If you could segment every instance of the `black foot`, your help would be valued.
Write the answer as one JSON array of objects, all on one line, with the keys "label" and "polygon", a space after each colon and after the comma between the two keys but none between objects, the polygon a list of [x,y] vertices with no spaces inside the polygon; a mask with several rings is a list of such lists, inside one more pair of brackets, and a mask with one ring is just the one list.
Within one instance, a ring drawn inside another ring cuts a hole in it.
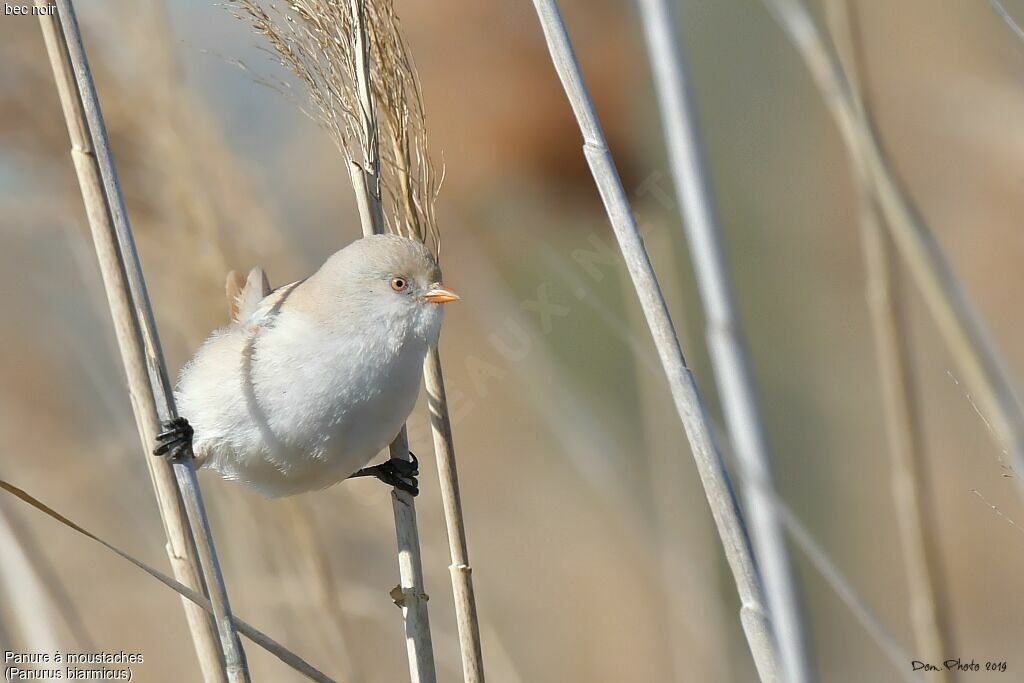
[{"label": "black foot", "polygon": [[349,478],[372,476],[389,485],[408,493],[414,497],[418,495],[418,460],[415,455],[410,452],[410,461],[393,458],[382,464],[361,469]]},{"label": "black foot", "polygon": [[194,430],[186,419],[181,416],[173,420],[162,422],[163,431],[157,435],[156,440],[157,444],[153,451],[154,455],[163,457],[170,461],[175,461],[187,454],[191,449]]}]

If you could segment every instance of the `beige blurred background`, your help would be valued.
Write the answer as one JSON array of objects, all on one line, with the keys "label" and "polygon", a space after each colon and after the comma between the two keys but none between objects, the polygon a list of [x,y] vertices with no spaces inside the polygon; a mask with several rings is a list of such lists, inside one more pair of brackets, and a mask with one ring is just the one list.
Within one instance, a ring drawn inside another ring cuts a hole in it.
[{"label": "beige blurred background", "polygon": [[[465,300],[449,310],[442,341],[489,681],[494,683],[663,681],[742,682],[756,679],[738,622],[735,592],[648,336],[618,257],[582,268],[578,253],[615,247],[581,154],[578,132],[548,60],[531,2],[396,2],[423,82],[433,153],[447,168],[439,207],[446,278]],[[904,571],[889,485],[889,467],[848,157],[806,70],[759,2],[682,3],[681,16],[744,325],[749,339],[781,494],[906,650],[914,656]],[[77,2],[170,367],[176,372],[209,331],[225,321],[224,274],[262,263],[276,285],[300,278],[360,233],[346,171],[329,139],[285,97],[256,81],[277,73],[256,36],[212,2],[91,1]],[[5,294],[0,335],[0,473],[94,532],[164,568],[163,534],[134,425],[39,27],[31,17],[0,17],[0,287]],[[1024,46],[982,0],[858,2],[871,103],[898,171],[985,316],[1019,381],[1023,378]],[[376,481],[355,481],[294,499],[269,501],[205,472],[200,476],[236,612],[342,681],[402,681],[407,675],[400,614],[387,595],[398,579],[389,492]],[[971,674],[963,680],[1024,680],[1024,529],[1014,485],[911,281],[904,281],[936,508],[934,517],[956,637],[953,658],[1008,661],[1007,674]],[[137,651],[145,654],[136,681],[198,681],[198,672],[178,597],[125,563],[5,494],[0,500],[7,542],[0,546],[0,649]],[[564,0],[564,14],[698,380],[719,415],[705,347],[700,309],[671,189],[635,6],[620,0]],[[793,550],[822,681],[898,681],[891,664],[801,553]],[[409,424],[423,466],[418,511],[440,681],[461,681],[443,518],[423,405]],[[256,681],[297,681],[292,672],[251,644],[246,648]],[[28,579],[16,570],[26,556],[37,570]],[[537,301],[550,301],[550,318],[537,315]],[[1006,3],[1024,21],[1024,1]]]}]

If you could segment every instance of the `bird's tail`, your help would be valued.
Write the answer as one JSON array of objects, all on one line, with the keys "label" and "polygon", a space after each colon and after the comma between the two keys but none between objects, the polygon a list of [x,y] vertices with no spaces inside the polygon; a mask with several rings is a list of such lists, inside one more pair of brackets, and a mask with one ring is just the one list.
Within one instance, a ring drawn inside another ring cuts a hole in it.
[{"label": "bird's tail", "polygon": [[250,272],[247,279],[243,282],[240,274],[235,271],[229,271],[225,287],[228,303],[230,321],[235,322],[244,320],[254,313],[260,303],[271,291],[269,280],[264,270],[260,267],[255,267]]}]

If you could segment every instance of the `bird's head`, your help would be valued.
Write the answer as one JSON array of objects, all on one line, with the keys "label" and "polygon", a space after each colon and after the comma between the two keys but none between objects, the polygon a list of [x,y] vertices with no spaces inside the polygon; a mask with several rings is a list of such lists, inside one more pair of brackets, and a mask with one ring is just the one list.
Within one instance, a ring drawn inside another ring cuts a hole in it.
[{"label": "bird's head", "polygon": [[419,241],[395,235],[373,235],[355,241],[331,257],[317,276],[324,275],[331,284],[345,320],[338,320],[343,324],[357,321],[361,324],[380,326],[381,333],[397,340],[407,339],[411,336],[432,345],[436,343],[441,325],[443,304],[458,300],[459,296],[441,284],[440,269],[430,251]]}]

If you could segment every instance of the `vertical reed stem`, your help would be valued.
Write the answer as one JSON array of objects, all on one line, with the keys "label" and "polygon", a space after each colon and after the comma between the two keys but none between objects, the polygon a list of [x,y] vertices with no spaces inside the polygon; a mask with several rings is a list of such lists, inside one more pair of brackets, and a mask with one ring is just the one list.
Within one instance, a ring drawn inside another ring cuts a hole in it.
[{"label": "vertical reed stem", "polygon": [[805,683],[813,678],[797,591],[786,546],[786,539],[770,499],[763,492],[773,487],[770,457],[759,413],[749,359],[731,287],[709,173],[702,146],[698,121],[679,30],[674,30],[675,18],[668,0],[638,0],[666,138],[670,163],[707,321],[707,338],[729,433],[738,462],[743,471],[742,486],[749,518],[753,549],[762,574],[780,659],[788,683]]},{"label": "vertical reed stem", "polygon": [[686,364],[659,285],[651,265],[638,228],[584,81],[556,0],[534,0],[549,51],[584,138],[584,152],[599,190],[656,345],[676,407],[687,433],[692,451],[741,600],[741,620],[761,681],[779,681],[781,676],[772,640],[770,622],[764,604],[763,594],[740,513],[733,494],[725,467],[713,438],[709,421],[694,378]]},{"label": "vertical reed stem", "polygon": [[[356,191],[361,221],[366,234],[383,233],[386,229],[381,198],[379,132],[377,123],[370,79],[370,53],[366,23],[365,0],[351,0],[351,9],[354,29],[354,52],[356,64],[356,78],[360,109],[362,163],[349,162]],[[366,225],[370,225],[370,231],[366,232]]]},{"label": "vertical reed stem", "polygon": [[[392,493],[393,507],[399,556],[400,586],[391,594],[397,605],[401,608],[405,622],[407,652],[409,661],[411,683],[436,683],[436,673],[427,605],[428,597],[425,590],[416,512],[414,498],[406,492],[394,489]],[[407,431],[405,426],[390,446],[390,457],[395,458],[409,459],[409,449]]]},{"label": "vertical reed stem", "polygon": [[479,623],[472,580],[472,569],[469,562],[468,547],[460,495],[451,424],[439,352],[437,348],[432,348],[426,357],[424,372],[435,452],[437,459],[441,492],[451,556],[450,569],[465,683],[484,683],[484,674]]},{"label": "vertical reed stem", "polygon": [[[205,581],[213,606],[219,646],[205,614],[198,607],[185,606],[205,680],[249,683],[248,669],[235,627],[198,487],[191,453],[172,465],[148,455],[161,421],[177,415],[151,308],[98,101],[73,7],[68,0],[57,0],[57,16],[39,16],[72,142],[72,151],[128,379],[132,403],[169,541],[168,550],[176,576],[186,585],[201,591]],[[35,0],[39,8],[51,5],[45,0]]]},{"label": "vertical reed stem", "polygon": [[[402,610],[405,626],[411,683],[437,683],[423,574],[416,512],[414,498],[408,493],[394,488],[392,498],[399,558],[400,587],[393,597]],[[365,0],[352,0],[351,8],[355,35],[357,80],[362,115],[364,163],[353,176],[364,236],[385,232],[379,182],[379,164],[378,127],[375,116],[369,66],[369,46],[365,17]],[[410,460],[407,431],[404,426],[390,446],[390,457]]]},{"label": "vertical reed stem", "polygon": [[[883,402],[892,467],[892,489],[906,566],[911,622],[917,647],[925,661],[944,661],[953,650],[950,624],[940,588],[944,583],[941,574],[941,558],[935,533],[926,520],[935,520],[915,391],[911,370],[911,357],[906,320],[899,302],[898,274],[890,243],[872,195],[870,171],[862,153],[854,152],[853,157],[860,209],[859,214],[867,284],[867,298],[871,315],[882,386]],[[858,66],[855,12],[846,0],[829,0],[826,9],[839,59],[850,80],[852,96],[861,120],[866,116],[864,89]],[[955,680],[955,673],[943,670],[934,675],[942,683]]]}]

